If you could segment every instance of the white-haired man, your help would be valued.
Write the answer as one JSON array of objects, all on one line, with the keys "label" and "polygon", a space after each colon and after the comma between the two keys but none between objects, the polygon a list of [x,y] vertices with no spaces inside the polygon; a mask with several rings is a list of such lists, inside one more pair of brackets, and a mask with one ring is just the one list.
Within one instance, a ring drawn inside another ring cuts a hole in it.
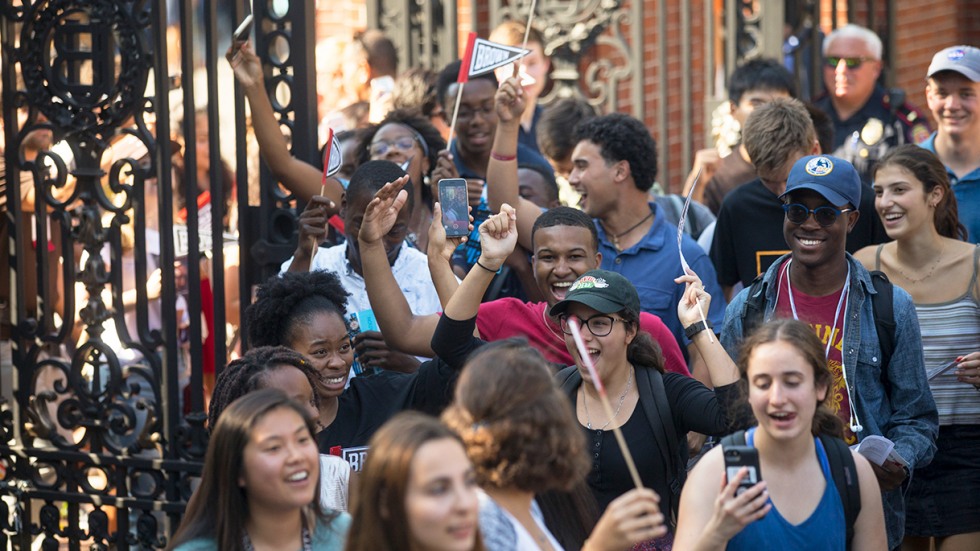
[{"label": "white-haired man", "polygon": [[924,114],[905,101],[905,93],[897,89],[884,89],[878,82],[882,67],[882,42],[874,32],[858,25],[848,24],[829,33],[823,41],[824,77],[827,94],[815,103],[831,117],[835,126],[834,154],[851,162],[859,172],[863,181],[870,183],[876,161],[891,148],[906,143],[921,143],[929,136],[930,127]]}]

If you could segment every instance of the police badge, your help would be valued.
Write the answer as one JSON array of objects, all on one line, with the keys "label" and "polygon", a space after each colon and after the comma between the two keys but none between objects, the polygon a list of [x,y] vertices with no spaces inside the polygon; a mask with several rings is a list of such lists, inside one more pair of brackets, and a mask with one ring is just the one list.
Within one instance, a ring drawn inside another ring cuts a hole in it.
[{"label": "police badge", "polygon": [[860,135],[863,142],[868,145],[874,145],[881,140],[884,132],[884,127],[882,121],[876,118],[870,118],[861,131]]}]

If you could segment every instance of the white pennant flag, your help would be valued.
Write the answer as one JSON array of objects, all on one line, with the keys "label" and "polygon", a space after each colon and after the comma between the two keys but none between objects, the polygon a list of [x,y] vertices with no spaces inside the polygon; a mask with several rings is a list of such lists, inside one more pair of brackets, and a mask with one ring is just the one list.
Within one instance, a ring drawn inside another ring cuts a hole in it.
[{"label": "white pennant flag", "polygon": [[517,47],[507,46],[480,38],[476,38],[469,68],[468,76],[472,77],[488,73],[499,67],[509,64],[529,54],[530,50]]}]

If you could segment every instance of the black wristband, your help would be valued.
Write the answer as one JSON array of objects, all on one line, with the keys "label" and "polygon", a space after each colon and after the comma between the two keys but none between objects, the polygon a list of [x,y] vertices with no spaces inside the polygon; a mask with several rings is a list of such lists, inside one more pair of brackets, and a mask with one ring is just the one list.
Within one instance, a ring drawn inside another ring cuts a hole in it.
[{"label": "black wristband", "polygon": [[478,258],[477,262],[476,260],[476,265],[487,271],[492,273],[497,274],[501,271],[499,270],[493,270],[487,267],[481,263]]},{"label": "black wristband", "polygon": [[708,322],[703,321],[699,321],[683,329],[688,339],[693,339],[694,336],[703,331],[707,329],[713,329],[712,325]]}]

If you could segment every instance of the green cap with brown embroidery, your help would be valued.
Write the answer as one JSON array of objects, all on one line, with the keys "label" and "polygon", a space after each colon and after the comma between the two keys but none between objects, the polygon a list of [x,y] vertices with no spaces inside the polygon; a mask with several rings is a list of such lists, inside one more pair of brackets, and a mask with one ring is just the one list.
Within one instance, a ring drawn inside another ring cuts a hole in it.
[{"label": "green cap with brown embroidery", "polygon": [[619,273],[603,270],[592,270],[582,275],[573,283],[564,299],[552,306],[549,312],[551,316],[557,316],[565,312],[572,303],[580,303],[590,307],[603,314],[609,314],[628,310],[638,315],[640,311],[640,302],[636,289],[629,280]]}]

